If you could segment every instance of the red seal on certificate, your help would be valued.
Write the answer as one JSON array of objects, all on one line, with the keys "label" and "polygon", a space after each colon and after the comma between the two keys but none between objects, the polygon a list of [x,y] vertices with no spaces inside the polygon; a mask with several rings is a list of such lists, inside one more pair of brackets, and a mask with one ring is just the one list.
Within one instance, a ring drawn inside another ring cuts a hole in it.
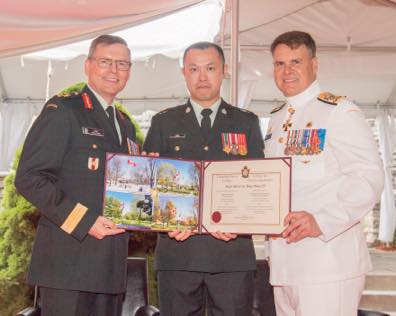
[{"label": "red seal on certificate", "polygon": [[215,223],[219,223],[221,220],[222,215],[221,214],[219,211],[214,211],[212,214],[212,221]]}]

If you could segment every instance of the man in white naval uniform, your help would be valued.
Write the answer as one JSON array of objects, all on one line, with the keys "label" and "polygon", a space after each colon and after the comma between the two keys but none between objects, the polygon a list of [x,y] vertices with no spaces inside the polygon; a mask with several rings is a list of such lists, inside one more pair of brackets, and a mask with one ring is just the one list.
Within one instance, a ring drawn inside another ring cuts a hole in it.
[{"label": "man in white naval uniform", "polygon": [[265,157],[292,156],[292,210],[284,220],[285,229],[281,237],[271,240],[270,262],[271,282],[274,287],[277,316],[356,316],[361,294],[364,286],[365,274],[372,268],[360,221],[372,208],[379,198],[383,187],[383,174],[377,147],[368,124],[358,107],[343,97],[337,97],[329,93],[323,93],[316,79],[318,65],[315,42],[309,34],[297,31],[283,33],[275,39],[271,46],[274,63],[274,78],[277,86],[283,93],[287,100],[285,104],[273,110],[265,141]]}]

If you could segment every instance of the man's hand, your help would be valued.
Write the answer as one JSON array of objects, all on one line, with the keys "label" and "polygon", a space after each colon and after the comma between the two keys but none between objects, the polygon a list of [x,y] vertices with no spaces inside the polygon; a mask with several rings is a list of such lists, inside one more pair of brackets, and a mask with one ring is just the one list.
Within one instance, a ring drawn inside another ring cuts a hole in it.
[{"label": "man's hand", "polygon": [[299,241],[304,238],[309,237],[319,237],[322,233],[314,217],[309,213],[305,211],[297,211],[295,212],[291,212],[285,217],[284,221],[284,225],[287,225],[286,229],[282,232],[282,236],[287,239],[287,243],[291,243]]},{"label": "man's hand", "polygon": [[88,234],[95,238],[100,240],[107,236],[120,234],[121,233],[125,232],[125,229],[117,228],[115,224],[110,220],[102,216],[99,216],[89,231]]},{"label": "man's hand", "polygon": [[194,235],[194,232],[190,230],[186,230],[180,231],[181,230],[176,230],[174,231],[168,232],[168,236],[171,238],[173,238],[178,241],[183,241],[187,239],[191,236]]},{"label": "man's hand", "polygon": [[218,232],[212,232],[210,233],[214,238],[225,241],[229,241],[237,238],[237,235],[235,234],[229,233],[225,233],[217,231]]},{"label": "man's hand", "polygon": [[141,154],[141,156],[157,157],[159,157],[159,153],[157,152],[149,152],[148,155],[146,151],[142,151]]}]

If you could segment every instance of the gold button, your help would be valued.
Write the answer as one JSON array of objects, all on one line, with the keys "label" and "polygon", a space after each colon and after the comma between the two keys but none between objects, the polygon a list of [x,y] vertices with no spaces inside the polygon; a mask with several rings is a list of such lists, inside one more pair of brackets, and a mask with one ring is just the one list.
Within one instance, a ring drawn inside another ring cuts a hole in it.
[{"label": "gold button", "polygon": [[291,107],[288,109],[288,111],[290,114],[294,114],[295,113],[295,109]]},{"label": "gold button", "polygon": [[312,122],[311,121],[307,123],[306,126],[307,128],[311,128],[312,126]]},{"label": "gold button", "polygon": [[279,143],[283,143],[284,139],[283,137],[279,137],[278,141]]},{"label": "gold button", "polygon": [[203,147],[204,151],[208,151],[209,149],[209,145],[208,147],[207,145]]},{"label": "gold button", "polygon": [[92,148],[97,149],[97,145],[95,143],[94,145],[93,143]]},{"label": "gold button", "polygon": [[175,151],[180,151],[180,146],[175,145],[177,146],[174,147]]}]

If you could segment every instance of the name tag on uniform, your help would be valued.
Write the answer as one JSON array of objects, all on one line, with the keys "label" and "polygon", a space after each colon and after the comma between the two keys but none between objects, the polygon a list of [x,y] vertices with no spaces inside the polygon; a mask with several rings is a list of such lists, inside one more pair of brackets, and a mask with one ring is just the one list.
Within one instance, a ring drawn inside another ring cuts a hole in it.
[{"label": "name tag on uniform", "polygon": [[182,134],[179,134],[169,135],[169,139],[184,139],[186,138],[186,134],[180,133]]},{"label": "name tag on uniform", "polygon": [[100,137],[104,137],[104,131],[103,129],[88,127],[82,127],[82,133],[86,135],[88,135]]}]

